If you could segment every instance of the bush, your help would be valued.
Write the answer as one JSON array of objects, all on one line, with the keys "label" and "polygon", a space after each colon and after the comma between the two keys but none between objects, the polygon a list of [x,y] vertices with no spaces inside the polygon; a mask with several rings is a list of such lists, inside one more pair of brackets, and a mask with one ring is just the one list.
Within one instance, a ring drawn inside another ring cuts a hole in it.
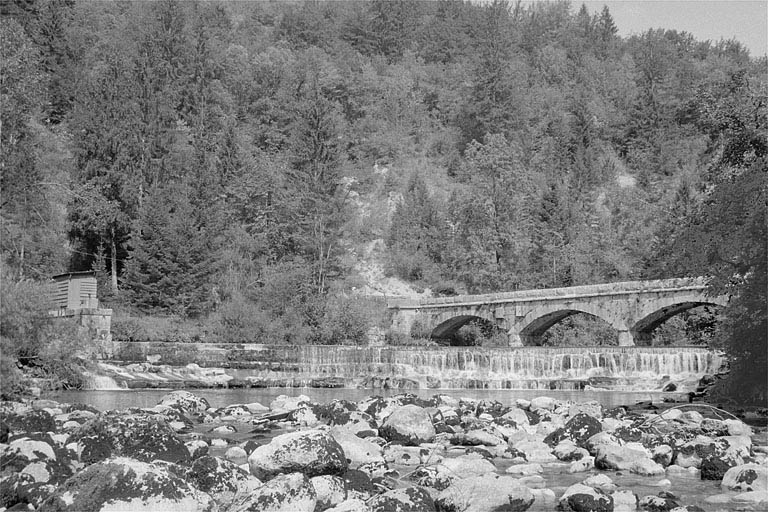
[{"label": "bush", "polygon": [[94,354],[96,343],[89,337],[86,329],[80,327],[74,319],[50,317],[49,311],[54,309],[52,288],[49,284],[28,280],[14,280],[4,267],[0,271],[0,345],[3,363],[1,369],[0,393],[4,396],[15,396],[28,385],[25,381],[28,376],[45,379],[54,387],[79,388],[83,383],[82,374],[83,366]]},{"label": "bush", "polygon": [[367,345],[368,341],[367,335],[371,324],[365,304],[359,298],[337,297],[332,297],[325,303],[325,311],[320,329],[319,343],[324,344]]},{"label": "bush", "polygon": [[212,328],[205,321],[182,318],[177,316],[134,316],[129,313],[115,311],[112,320],[112,336],[115,341],[143,342],[154,341],[183,343],[212,342],[217,341]]}]

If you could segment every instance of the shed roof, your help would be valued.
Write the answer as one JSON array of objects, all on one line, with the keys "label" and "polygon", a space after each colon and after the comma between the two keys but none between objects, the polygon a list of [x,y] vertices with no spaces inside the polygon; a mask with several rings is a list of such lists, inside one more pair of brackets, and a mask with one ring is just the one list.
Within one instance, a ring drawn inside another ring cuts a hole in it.
[{"label": "shed roof", "polygon": [[95,277],[96,273],[95,271],[76,271],[72,272],[68,272],[52,276],[52,279],[56,280],[61,278],[77,276],[78,277]]}]

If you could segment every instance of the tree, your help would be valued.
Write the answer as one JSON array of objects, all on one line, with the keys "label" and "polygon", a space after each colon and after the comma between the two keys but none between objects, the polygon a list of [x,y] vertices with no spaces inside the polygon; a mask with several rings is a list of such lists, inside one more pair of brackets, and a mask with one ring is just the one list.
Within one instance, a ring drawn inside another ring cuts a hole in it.
[{"label": "tree", "polygon": [[162,312],[194,317],[210,310],[215,300],[211,279],[215,269],[214,247],[215,239],[212,233],[208,232],[204,217],[193,202],[194,190],[185,184],[171,184],[152,191],[143,203],[140,215],[132,233],[124,278],[125,283],[130,292],[131,303],[146,312]]},{"label": "tree", "polygon": [[409,180],[401,202],[397,206],[392,216],[387,244],[390,249],[394,260],[392,264],[400,276],[412,280],[417,280],[424,277],[425,267],[432,263],[439,263],[442,258],[443,237],[442,220],[439,212],[429,195],[426,184],[419,175],[414,173]]},{"label": "tree", "polygon": [[340,248],[338,244],[339,229],[343,218],[344,198],[341,194],[339,170],[342,154],[339,142],[342,120],[338,105],[326,96],[333,77],[324,54],[316,49],[309,49],[298,64],[302,67],[297,73],[300,81],[294,101],[294,114],[291,125],[289,182],[297,197],[296,210],[292,212],[298,228],[298,242],[302,255],[314,264],[313,281],[318,294],[326,293],[328,276],[336,273],[336,257]]},{"label": "tree", "polygon": [[725,317],[718,337],[731,360],[731,374],[724,390],[727,394],[740,400],[765,404],[768,397],[768,320],[765,313],[768,309],[768,149],[765,136],[768,125],[768,96],[762,83],[750,81],[745,73],[736,73],[726,82],[700,95],[699,124],[709,129],[711,150],[719,156],[712,167],[709,180],[710,190],[703,201],[687,219],[673,243],[680,271],[688,275],[711,275],[710,287],[712,294],[728,294],[733,297],[724,312]]},{"label": "tree", "polygon": [[[466,163],[461,176],[469,185],[467,193],[454,196],[451,200],[453,212],[451,221],[458,236],[457,242],[470,256],[471,267],[465,270],[469,275],[476,274],[483,277],[483,283],[474,283],[481,288],[493,290],[517,287],[529,280],[526,271],[531,238],[531,217],[530,206],[535,188],[533,178],[522,166],[519,146],[502,135],[488,135],[482,143],[474,142],[469,145],[466,152]],[[465,256],[458,254],[456,261],[465,260]]]},{"label": "tree", "polygon": [[58,214],[56,200],[59,190],[67,188],[67,180],[62,178],[62,169],[48,168],[41,163],[40,156],[49,144],[45,130],[36,120],[44,106],[46,95],[46,74],[42,72],[39,52],[20,25],[14,19],[0,19],[0,142],[0,218],[2,229],[0,244],[3,259],[10,263],[19,278],[33,276],[39,278],[61,269],[62,239],[55,229]]}]

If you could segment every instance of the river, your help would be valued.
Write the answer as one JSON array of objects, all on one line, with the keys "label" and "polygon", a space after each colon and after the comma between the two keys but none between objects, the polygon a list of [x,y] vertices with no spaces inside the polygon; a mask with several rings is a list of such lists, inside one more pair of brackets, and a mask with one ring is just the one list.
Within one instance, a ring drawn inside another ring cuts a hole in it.
[{"label": "river", "polygon": [[[410,390],[333,389],[311,388],[261,388],[253,389],[240,388],[236,389],[194,389],[190,391],[199,396],[206,398],[212,407],[222,407],[233,404],[259,402],[266,406],[279,395],[295,396],[304,395],[319,403],[325,403],[335,399],[343,399],[358,401],[368,396],[374,395],[387,396],[405,392],[413,393],[421,397],[430,397],[436,394],[441,394],[457,397],[496,400],[506,405],[512,405],[517,398],[529,399],[539,396],[550,396],[554,398],[581,402],[588,401],[596,401],[607,407],[632,404],[648,401],[660,402],[665,398],[680,401],[686,400],[687,394],[678,393],[606,391],[536,390],[449,389],[445,390],[420,389]],[[153,407],[171,390],[153,389],[151,390],[109,390],[63,391],[51,398],[62,402],[73,403],[77,402],[91,405],[100,410],[123,409],[129,407]]]}]

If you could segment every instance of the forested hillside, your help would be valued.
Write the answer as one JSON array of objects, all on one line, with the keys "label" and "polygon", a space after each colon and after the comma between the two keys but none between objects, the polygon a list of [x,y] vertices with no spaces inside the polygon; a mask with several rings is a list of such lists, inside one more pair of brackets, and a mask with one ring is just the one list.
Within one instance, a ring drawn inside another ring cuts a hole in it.
[{"label": "forested hillside", "polygon": [[[208,339],[286,343],[364,343],[377,304],[355,295],[367,283],[354,269],[368,247],[389,274],[436,293],[473,293],[688,275],[715,275],[717,286],[751,290],[729,318],[751,314],[753,335],[765,341],[766,58],[753,59],[737,41],[698,41],[685,32],[654,30],[621,39],[607,7],[594,16],[585,7],[561,1],[525,5],[502,1],[476,4],[459,0],[409,1],[205,2],[201,1],[113,2],[31,0],[3,4],[0,31],[2,58],[2,249],[4,282],[45,278],[58,271],[95,269],[100,273],[102,301],[124,315],[168,315],[201,323]],[[120,334],[129,337],[139,326],[127,323]]]}]

